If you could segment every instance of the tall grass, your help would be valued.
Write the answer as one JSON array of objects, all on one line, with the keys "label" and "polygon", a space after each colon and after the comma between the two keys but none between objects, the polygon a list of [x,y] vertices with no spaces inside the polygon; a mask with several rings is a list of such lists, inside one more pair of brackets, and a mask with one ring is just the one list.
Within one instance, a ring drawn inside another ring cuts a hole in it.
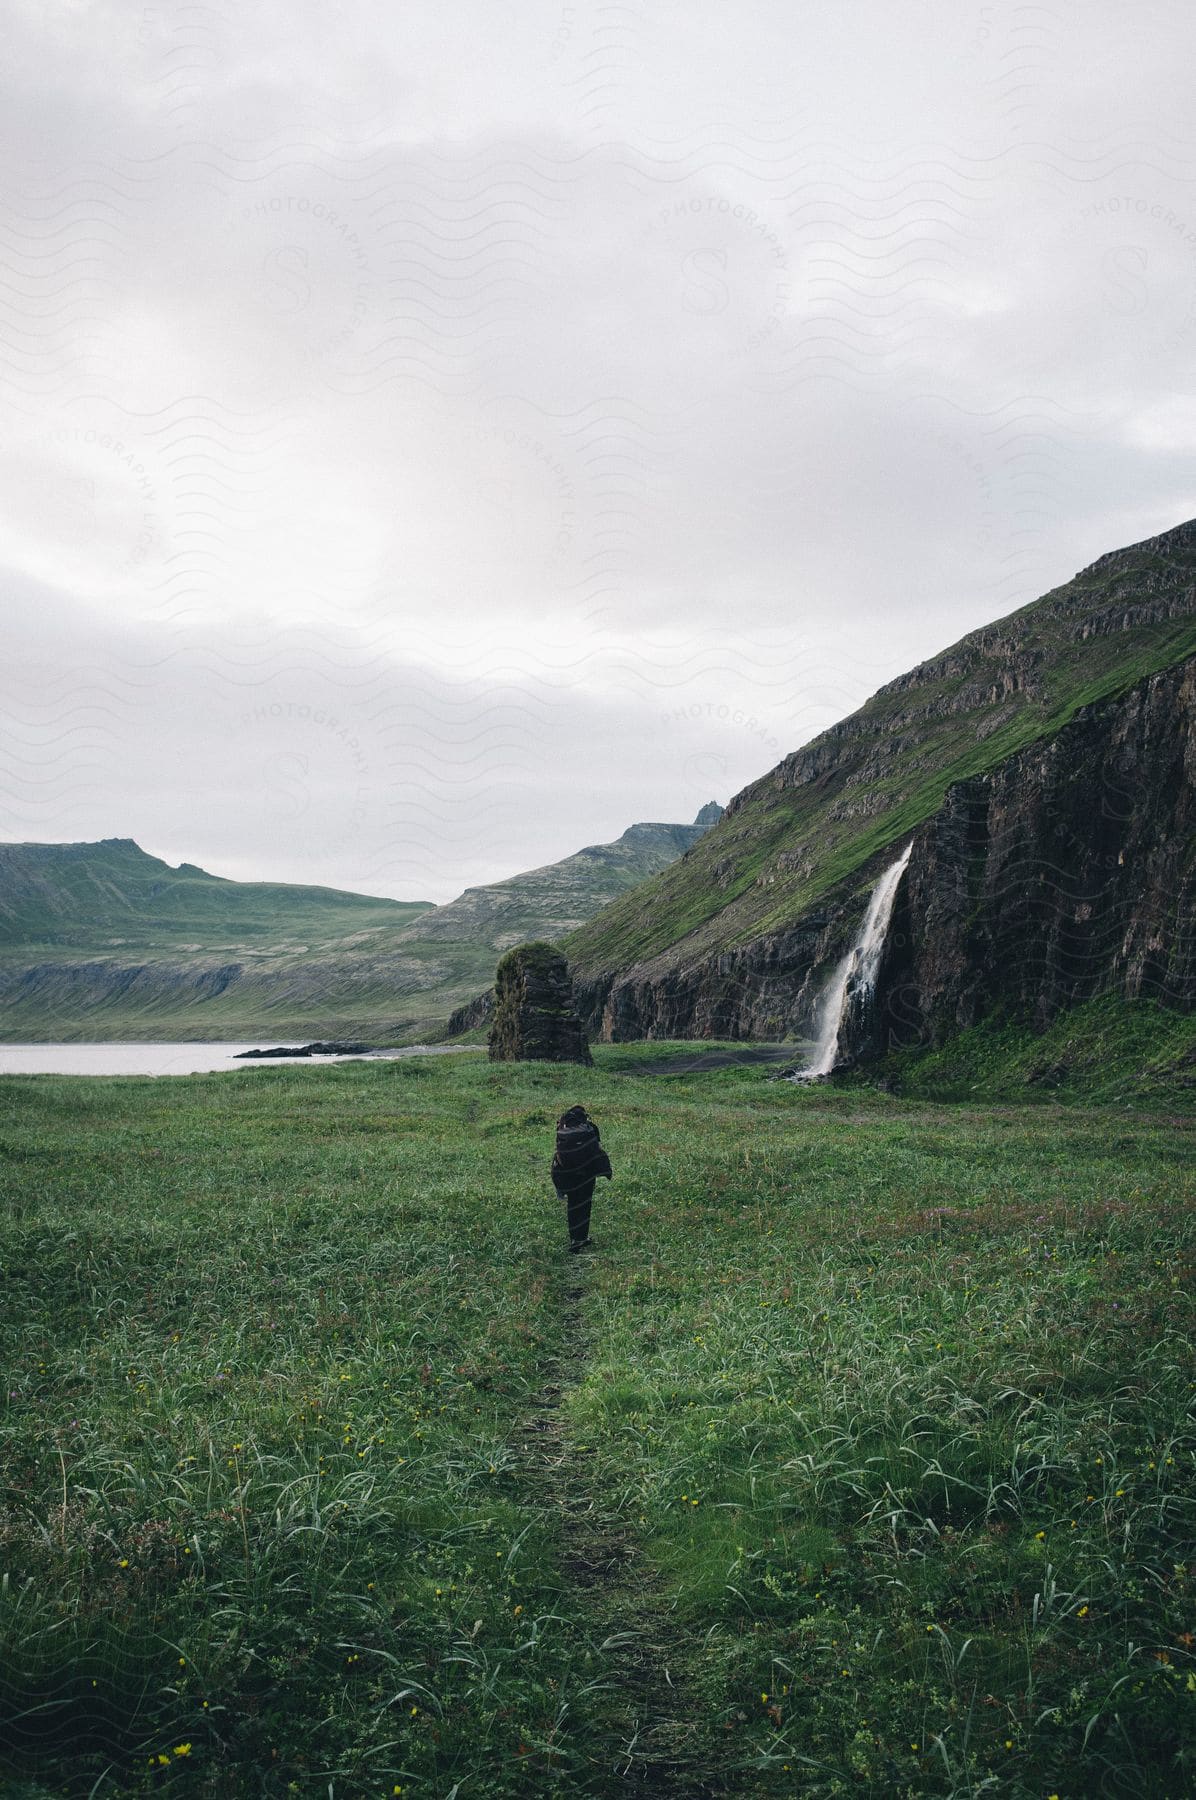
[{"label": "tall grass", "polygon": [[[3,1513],[0,1517],[0,1768],[55,1795],[500,1795],[633,1791],[650,1773],[688,1794],[1155,1794],[1186,1792],[1194,1739],[1191,1131],[1179,1123],[1107,1112],[943,1106],[770,1083],[753,1071],[637,1077],[635,1052],[599,1050],[596,1072],[454,1060],[269,1069],[157,1082],[10,1078],[0,1086]],[[546,1172],[556,1111],[578,1097],[599,1115],[617,1173],[595,1202],[596,1256],[570,1260]]]}]

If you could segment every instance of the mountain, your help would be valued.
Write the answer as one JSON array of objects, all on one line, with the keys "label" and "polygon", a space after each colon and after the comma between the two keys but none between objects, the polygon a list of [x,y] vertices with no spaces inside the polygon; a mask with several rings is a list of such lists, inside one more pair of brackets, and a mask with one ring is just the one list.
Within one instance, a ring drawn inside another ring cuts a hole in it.
[{"label": "mountain", "polygon": [[655,873],[693,844],[720,813],[712,802],[691,825],[635,824],[612,844],[589,847],[559,862],[464,894],[448,906],[399,902],[316,887],[228,881],[185,863],[174,869],[125,838],[66,845],[0,844],[0,1040],[150,1038],[359,1037],[406,1041],[442,1028],[453,1007],[490,982],[502,951],[529,936],[555,938],[590,917],[607,900]]},{"label": "mountain", "polygon": [[675,861],[718,821],[722,809],[712,801],[702,808],[691,825],[640,823],[632,825],[615,842],[589,846],[563,860],[489,885],[467,889],[456,901],[428,912],[408,934],[408,942],[483,942],[496,953],[533,938],[555,939],[580,926],[602,907]]},{"label": "mountain", "polygon": [[593,1033],[614,1040],[642,1037],[774,1037],[809,1034],[828,971],[851,943],[874,883],[906,844],[914,843],[893,922],[894,949],[882,974],[882,1013],[891,1023],[903,1008],[906,1034],[940,1037],[1005,999],[1046,1019],[1076,998],[1117,983],[1126,994],[1157,992],[1179,1006],[1192,998],[1192,672],[1196,646],[1196,526],[1196,521],[1103,557],[1061,588],[961,641],[878,691],[861,709],[788,757],[732,800],[719,823],[677,863],[565,939],[581,1009]]},{"label": "mountain", "polygon": [[429,903],[405,903],[319,887],[227,880],[185,862],[176,868],[142,850],[131,838],[111,838],[99,842],[50,845],[24,843],[0,844],[0,955],[19,945],[102,952],[135,944],[138,955],[165,948],[211,952],[236,947],[293,948],[296,936],[336,942],[361,929],[402,926],[431,909]]}]

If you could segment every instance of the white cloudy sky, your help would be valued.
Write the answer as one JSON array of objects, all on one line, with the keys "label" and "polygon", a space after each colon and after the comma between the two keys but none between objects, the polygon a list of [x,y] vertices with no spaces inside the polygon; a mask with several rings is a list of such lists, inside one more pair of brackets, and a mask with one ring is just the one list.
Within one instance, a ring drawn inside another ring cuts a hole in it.
[{"label": "white cloudy sky", "polygon": [[918,659],[1063,580],[1100,553],[1196,514],[1196,143],[1191,102],[1196,16],[1181,0],[1036,4],[863,0],[645,5],[643,0],[321,6],[9,1],[0,125],[0,560],[7,647],[0,673],[0,838],[57,842],[116,835],[231,876],[302,880],[436,901],[652,818],[681,819],[735,791]]}]

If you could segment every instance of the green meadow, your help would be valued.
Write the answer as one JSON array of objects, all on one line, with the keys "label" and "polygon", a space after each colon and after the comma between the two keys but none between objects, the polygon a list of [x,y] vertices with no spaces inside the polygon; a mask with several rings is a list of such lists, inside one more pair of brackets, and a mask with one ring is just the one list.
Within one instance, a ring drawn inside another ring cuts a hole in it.
[{"label": "green meadow", "polygon": [[[7,1796],[397,1796],[458,1800],[520,1795],[1181,1797],[1196,1787],[1196,1374],[1193,1347],[1193,1125],[1189,1116],[1098,1105],[950,1103],[830,1085],[803,1090],[745,1067],[686,1074],[684,1047],[597,1048],[595,1071],[457,1058],[270,1068],[182,1079],[5,1078],[0,1084],[0,1366],[0,1790]],[[616,1170],[595,1196],[595,1253],[571,1258],[547,1174],[555,1115],[578,1098],[595,1112]],[[637,1074],[668,1054],[677,1073]]]}]

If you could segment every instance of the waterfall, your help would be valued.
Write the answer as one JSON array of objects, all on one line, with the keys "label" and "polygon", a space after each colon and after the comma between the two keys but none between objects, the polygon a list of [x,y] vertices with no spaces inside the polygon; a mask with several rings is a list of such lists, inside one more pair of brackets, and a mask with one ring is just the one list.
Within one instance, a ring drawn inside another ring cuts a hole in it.
[{"label": "waterfall", "polygon": [[821,1004],[819,1035],[810,1064],[794,1079],[809,1080],[829,1074],[835,1067],[848,999],[865,1005],[874,991],[898,885],[908,863],[912,849],[912,839],[899,858],[883,872],[874,889],[855,944],[841,960],[825,990]]}]

